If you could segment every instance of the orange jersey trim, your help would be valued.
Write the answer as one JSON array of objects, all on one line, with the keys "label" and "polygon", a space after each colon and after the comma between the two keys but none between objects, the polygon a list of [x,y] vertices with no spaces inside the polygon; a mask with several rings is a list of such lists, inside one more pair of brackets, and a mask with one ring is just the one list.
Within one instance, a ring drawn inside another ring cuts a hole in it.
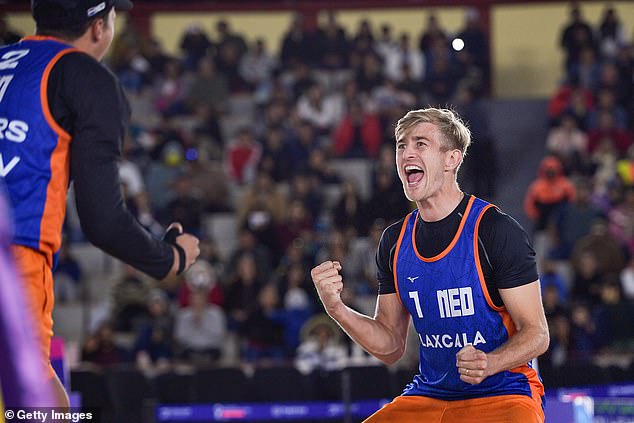
[{"label": "orange jersey trim", "polygon": [[462,218],[458,229],[454,237],[449,245],[442,252],[435,256],[430,258],[426,258],[421,255],[418,250],[416,244],[415,240],[416,230],[418,219],[415,220],[414,225],[412,232],[412,236],[411,240],[414,252],[419,259],[425,262],[432,262],[440,260],[444,257],[450,252],[457,242],[461,234],[473,204],[475,197],[471,196],[468,203],[465,211]]},{"label": "orange jersey trim", "polygon": [[[69,48],[56,54],[46,67],[40,85],[40,100],[43,113],[48,124],[58,136],[57,144],[51,155],[50,166],[51,177],[47,189],[46,200],[40,225],[40,250],[46,253],[48,261],[52,265],[52,255],[61,245],[61,230],[66,209],[66,193],[68,189],[70,174],[69,166],[70,162],[69,148],[72,137],[54,120],[49,107],[47,90],[50,73],[54,65],[65,55],[80,50]],[[46,37],[37,37],[34,39],[49,39]]]},{"label": "orange jersey trim", "polygon": [[413,212],[410,212],[405,218],[401,228],[399,236],[397,242],[393,259],[393,275],[396,292],[402,304],[402,300],[399,291],[398,285],[397,266],[398,256],[409,220]]}]

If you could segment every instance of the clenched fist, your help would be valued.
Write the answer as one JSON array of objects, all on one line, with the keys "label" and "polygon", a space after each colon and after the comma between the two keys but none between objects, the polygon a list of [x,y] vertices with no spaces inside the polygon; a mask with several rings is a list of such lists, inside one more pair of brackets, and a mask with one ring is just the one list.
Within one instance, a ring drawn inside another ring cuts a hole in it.
[{"label": "clenched fist", "polygon": [[341,294],[343,287],[342,277],[340,274],[342,267],[338,261],[325,261],[311,270],[311,277],[316,288],[320,299],[324,305],[326,312],[330,315],[339,307],[343,305],[341,298]]},{"label": "clenched fist", "polygon": [[489,376],[488,371],[488,357],[486,353],[476,348],[469,344],[462,348],[456,355],[456,365],[462,381],[473,385],[481,383],[485,378]]}]

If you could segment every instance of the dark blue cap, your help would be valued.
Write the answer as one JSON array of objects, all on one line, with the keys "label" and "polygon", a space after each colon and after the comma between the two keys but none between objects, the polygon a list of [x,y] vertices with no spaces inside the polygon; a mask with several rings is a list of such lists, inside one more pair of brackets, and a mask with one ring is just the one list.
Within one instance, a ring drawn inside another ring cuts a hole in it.
[{"label": "dark blue cap", "polygon": [[67,26],[81,24],[87,22],[113,7],[119,10],[129,10],[133,6],[131,0],[31,0],[31,4],[32,14],[37,24],[42,26],[60,28]]}]

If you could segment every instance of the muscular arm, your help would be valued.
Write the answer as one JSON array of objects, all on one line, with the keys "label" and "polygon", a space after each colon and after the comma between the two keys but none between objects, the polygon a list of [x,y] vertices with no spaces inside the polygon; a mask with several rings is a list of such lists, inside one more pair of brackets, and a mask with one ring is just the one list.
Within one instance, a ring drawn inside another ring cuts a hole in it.
[{"label": "muscular arm", "polygon": [[496,349],[487,354],[469,345],[457,353],[457,365],[463,381],[474,384],[479,383],[487,377],[524,364],[545,352],[549,343],[549,336],[547,324],[541,300],[539,280],[528,284],[513,288],[500,290],[500,294],[515,326],[516,332],[508,341]]},{"label": "muscular arm", "polygon": [[341,301],[340,294],[343,287],[343,283],[340,273],[341,267],[338,262],[327,261],[319,265],[311,271],[311,275],[326,311],[342,328],[352,339],[369,353],[387,364],[391,364],[400,359],[405,350],[409,319],[409,315],[401,303],[397,294],[378,295],[374,318],[357,312],[346,305]]},{"label": "muscular arm", "polygon": [[515,325],[517,331],[505,344],[488,354],[491,368],[491,374],[493,374],[519,366],[542,354],[547,350],[549,343],[549,336],[547,324],[542,304],[539,280],[529,284],[514,288],[500,290],[501,297]]}]

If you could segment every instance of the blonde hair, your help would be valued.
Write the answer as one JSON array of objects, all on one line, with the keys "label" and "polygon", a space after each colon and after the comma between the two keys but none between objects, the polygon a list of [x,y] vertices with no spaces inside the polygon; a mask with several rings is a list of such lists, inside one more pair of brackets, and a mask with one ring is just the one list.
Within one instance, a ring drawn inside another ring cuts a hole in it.
[{"label": "blonde hair", "polygon": [[429,108],[424,109],[411,110],[398,121],[395,128],[395,138],[397,142],[405,137],[406,133],[420,123],[431,123],[437,126],[443,138],[441,142],[444,149],[449,150],[457,149],[461,151],[464,156],[471,141],[471,132],[455,111],[449,109]]}]

